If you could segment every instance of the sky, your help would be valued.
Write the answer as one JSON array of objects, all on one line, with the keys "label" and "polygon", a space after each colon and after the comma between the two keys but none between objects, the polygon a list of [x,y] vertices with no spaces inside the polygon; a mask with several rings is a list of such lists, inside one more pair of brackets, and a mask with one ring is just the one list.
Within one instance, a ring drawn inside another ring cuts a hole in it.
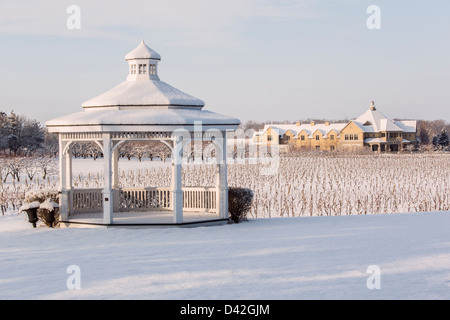
[{"label": "sky", "polygon": [[[365,0],[163,0],[92,1],[82,0],[0,0],[0,111],[12,111],[43,122],[61,116],[81,111],[83,102],[110,89],[126,79],[128,67],[124,57],[144,39],[147,45],[162,56],[158,71],[161,80],[206,102],[204,109],[239,118],[243,121],[293,121],[311,118],[334,120],[356,118],[369,108],[371,100],[388,118],[439,120],[450,121],[449,83],[450,67],[450,1]],[[74,15],[67,8],[72,5],[79,7],[79,28],[72,28]],[[372,4],[379,7],[379,16],[367,10]],[[368,22],[379,22],[379,29],[368,28]]]}]

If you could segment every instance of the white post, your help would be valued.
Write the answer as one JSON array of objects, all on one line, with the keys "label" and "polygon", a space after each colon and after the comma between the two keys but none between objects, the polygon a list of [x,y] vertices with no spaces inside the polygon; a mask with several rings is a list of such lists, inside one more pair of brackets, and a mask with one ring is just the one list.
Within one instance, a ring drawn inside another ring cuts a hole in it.
[{"label": "white post", "polygon": [[219,214],[220,218],[224,219],[228,219],[228,196],[227,173],[227,141],[226,132],[223,132],[222,142],[221,140],[222,146],[219,145],[220,152],[217,154],[218,166],[218,184],[219,200],[218,204]]},{"label": "white post", "polygon": [[182,200],[183,195],[182,190],[182,175],[181,171],[182,167],[182,161],[181,157],[182,147],[182,137],[175,135],[174,144],[172,154],[172,197],[173,219],[174,223],[183,223],[183,205]]},{"label": "white post", "polygon": [[62,141],[62,133],[59,136],[59,176],[60,184],[59,188],[60,193],[59,206],[60,216],[60,220],[63,221],[67,220],[68,218],[69,199],[67,189],[67,179],[66,175],[67,171],[66,165],[67,167],[66,155],[64,154],[64,150],[67,142]]},{"label": "white post", "polygon": [[119,181],[119,163],[118,165],[119,157],[119,152],[117,144],[116,144],[113,152],[112,153],[112,191],[114,195],[113,196],[113,213],[114,211],[118,212],[120,209],[119,196],[120,198]]},{"label": "white post", "polygon": [[103,144],[104,166],[104,178],[103,201],[103,224],[113,224],[113,203],[112,180],[112,156],[111,133],[103,133]]},{"label": "white post", "polygon": [[119,187],[119,182],[118,184],[119,178],[119,171],[118,167],[119,155],[119,151],[117,146],[112,153],[112,188],[115,189]]},{"label": "white post", "polygon": [[65,177],[66,183],[66,191],[68,199],[67,200],[67,212],[69,215],[72,211],[73,206],[72,199],[72,149],[72,145],[69,145],[66,150],[65,156],[65,160],[66,166],[65,164],[66,173]]}]

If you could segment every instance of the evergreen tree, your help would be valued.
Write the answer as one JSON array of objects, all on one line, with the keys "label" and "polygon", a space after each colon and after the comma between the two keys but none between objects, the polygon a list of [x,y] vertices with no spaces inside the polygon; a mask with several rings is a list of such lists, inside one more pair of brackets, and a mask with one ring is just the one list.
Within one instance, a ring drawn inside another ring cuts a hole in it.
[{"label": "evergreen tree", "polygon": [[440,147],[444,147],[449,145],[449,137],[447,132],[444,127],[437,137],[437,143]]},{"label": "evergreen tree", "polygon": [[432,142],[433,146],[437,147],[438,145],[438,136],[434,136],[432,140]]},{"label": "evergreen tree", "polygon": [[0,150],[4,151],[5,150],[7,149],[7,140],[6,138],[7,136],[5,127],[8,121],[8,117],[6,113],[0,111]]},{"label": "evergreen tree", "polygon": [[6,127],[5,125],[6,130],[7,136],[6,135],[7,146],[10,151],[10,155],[13,151],[15,156],[17,153],[21,146],[20,137],[21,130],[23,121],[22,121],[21,117],[15,114],[14,111],[11,111],[9,116],[8,117]]},{"label": "evergreen tree", "polygon": [[12,111],[8,116],[5,112],[0,112],[0,150],[5,151],[9,149],[10,156],[11,154],[17,155],[23,151],[28,154],[42,148],[45,141],[45,131],[37,120],[30,120],[23,116],[20,116]]}]

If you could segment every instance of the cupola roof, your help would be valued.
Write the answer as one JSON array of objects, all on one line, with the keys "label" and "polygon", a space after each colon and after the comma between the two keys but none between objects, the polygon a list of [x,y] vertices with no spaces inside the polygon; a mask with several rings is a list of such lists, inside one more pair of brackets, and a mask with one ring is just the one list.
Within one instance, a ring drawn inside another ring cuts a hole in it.
[{"label": "cupola roof", "polygon": [[125,60],[142,59],[144,59],[161,60],[161,56],[156,52],[150,48],[146,45],[143,39],[142,39],[139,45],[125,56]]}]

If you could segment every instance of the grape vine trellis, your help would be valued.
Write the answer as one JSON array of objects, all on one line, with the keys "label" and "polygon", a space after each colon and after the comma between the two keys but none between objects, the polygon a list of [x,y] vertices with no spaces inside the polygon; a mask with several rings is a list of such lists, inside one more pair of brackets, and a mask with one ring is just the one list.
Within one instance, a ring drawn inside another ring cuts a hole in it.
[{"label": "grape vine trellis", "polygon": [[[251,188],[254,193],[254,200],[249,216],[253,218],[283,216],[335,215],[366,214],[430,211],[445,211],[450,209],[450,154],[394,154],[370,155],[343,155],[307,153],[293,156],[281,156],[278,173],[274,175],[262,175],[260,164],[228,164],[228,186]],[[146,169],[125,169],[120,171],[120,185],[125,186],[137,187],[148,186],[170,186],[171,176],[171,167],[150,168]],[[183,165],[182,179],[185,186],[215,186],[214,165],[190,165]],[[39,187],[39,182],[23,180],[15,185],[2,186],[1,199],[15,208],[20,207],[21,197],[27,189]],[[101,173],[87,172],[83,175],[74,176],[74,187],[101,187],[103,183]],[[40,183],[55,186],[48,178]],[[8,194],[13,195],[14,199],[8,199]]]}]

